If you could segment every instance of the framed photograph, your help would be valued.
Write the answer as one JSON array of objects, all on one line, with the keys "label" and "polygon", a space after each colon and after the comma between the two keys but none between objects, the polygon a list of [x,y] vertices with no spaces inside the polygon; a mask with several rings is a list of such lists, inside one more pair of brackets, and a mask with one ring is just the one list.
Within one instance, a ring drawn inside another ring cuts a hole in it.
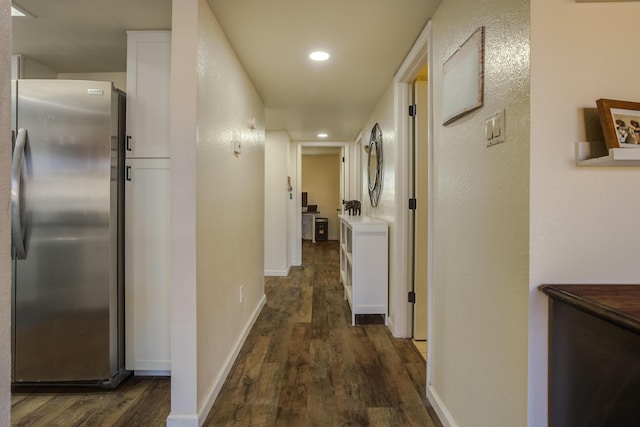
[{"label": "framed photograph", "polygon": [[640,103],[606,99],[598,99],[596,102],[607,149],[618,148],[640,148]]},{"label": "framed photograph", "polygon": [[443,66],[443,125],[448,125],[463,116],[483,106],[484,66],[484,49],[485,27],[483,26],[474,32],[445,62]]}]

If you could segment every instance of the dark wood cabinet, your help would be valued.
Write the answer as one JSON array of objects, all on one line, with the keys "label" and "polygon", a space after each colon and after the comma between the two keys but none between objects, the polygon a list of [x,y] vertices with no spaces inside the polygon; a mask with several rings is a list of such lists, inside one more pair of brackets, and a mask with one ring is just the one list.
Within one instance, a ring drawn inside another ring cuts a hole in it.
[{"label": "dark wood cabinet", "polygon": [[640,426],[640,285],[544,285],[540,289],[550,297],[549,316],[549,427],[611,427]]}]

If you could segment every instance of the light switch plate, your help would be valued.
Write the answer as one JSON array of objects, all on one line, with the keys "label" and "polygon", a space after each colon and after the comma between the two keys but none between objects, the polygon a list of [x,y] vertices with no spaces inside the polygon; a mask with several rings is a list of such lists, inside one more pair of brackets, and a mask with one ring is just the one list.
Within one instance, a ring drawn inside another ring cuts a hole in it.
[{"label": "light switch plate", "polygon": [[486,138],[487,140],[491,140],[493,137],[493,131],[494,123],[492,119],[493,118],[488,118],[485,125]]},{"label": "light switch plate", "polygon": [[506,142],[506,133],[505,110],[503,109],[487,119],[487,127],[491,122],[492,132],[492,136],[490,139],[487,130],[487,147],[489,147],[501,143]]},{"label": "light switch plate", "polygon": [[493,137],[495,138],[500,136],[501,130],[501,124],[502,120],[499,114],[493,118]]}]

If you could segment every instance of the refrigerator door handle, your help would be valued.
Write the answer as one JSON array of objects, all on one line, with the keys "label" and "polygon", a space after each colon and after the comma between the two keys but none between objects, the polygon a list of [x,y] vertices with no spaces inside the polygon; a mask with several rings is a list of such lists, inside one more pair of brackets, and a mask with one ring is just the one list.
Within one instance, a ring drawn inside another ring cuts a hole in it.
[{"label": "refrigerator door handle", "polygon": [[27,140],[27,133],[26,129],[19,129],[16,140],[12,162],[11,179],[11,195],[12,235],[17,260],[26,258],[25,232],[25,214],[22,204],[22,172],[24,164],[25,149]]}]

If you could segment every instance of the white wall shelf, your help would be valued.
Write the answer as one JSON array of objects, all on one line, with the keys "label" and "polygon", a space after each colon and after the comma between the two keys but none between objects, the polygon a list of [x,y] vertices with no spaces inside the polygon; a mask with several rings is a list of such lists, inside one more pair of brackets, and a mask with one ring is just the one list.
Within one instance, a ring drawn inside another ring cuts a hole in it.
[{"label": "white wall shelf", "polygon": [[640,148],[615,148],[607,150],[603,142],[577,142],[575,146],[576,166],[640,166]]},{"label": "white wall shelf", "polygon": [[385,221],[365,216],[339,215],[340,225],[340,275],[344,288],[344,297],[349,303],[352,313],[352,325],[356,324],[355,320],[356,314],[383,314],[387,323],[388,303],[388,225]]}]

